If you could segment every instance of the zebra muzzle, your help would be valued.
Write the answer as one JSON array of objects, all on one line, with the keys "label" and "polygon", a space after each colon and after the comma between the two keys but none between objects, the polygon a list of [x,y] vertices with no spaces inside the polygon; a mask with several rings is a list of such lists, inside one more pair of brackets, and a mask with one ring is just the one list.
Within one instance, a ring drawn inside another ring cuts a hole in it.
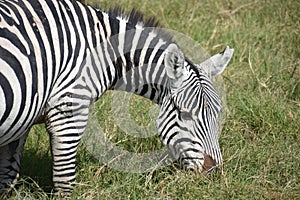
[{"label": "zebra muzzle", "polygon": [[200,160],[194,160],[190,162],[185,163],[185,166],[184,164],[183,169],[188,171],[192,171],[196,173],[208,173],[212,171],[218,172],[221,170],[218,167],[217,163],[212,157],[207,154],[204,154],[204,156],[203,160],[204,160],[203,164],[198,161]]},{"label": "zebra muzzle", "polygon": [[217,164],[215,160],[210,156],[206,154],[204,156],[204,163],[202,167],[203,167],[203,172],[209,172],[216,168],[217,165],[215,164]]}]

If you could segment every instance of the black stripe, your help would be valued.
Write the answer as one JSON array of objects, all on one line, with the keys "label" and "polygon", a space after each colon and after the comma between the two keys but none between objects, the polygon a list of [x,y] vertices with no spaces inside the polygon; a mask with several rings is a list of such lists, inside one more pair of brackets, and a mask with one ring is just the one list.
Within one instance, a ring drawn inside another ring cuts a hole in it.
[{"label": "black stripe", "polygon": [[77,16],[79,20],[78,21],[80,25],[80,27],[79,25],[80,29],[83,33],[83,38],[84,36],[86,40],[87,38],[86,26],[83,15],[86,15],[86,13],[82,13],[82,11],[79,6],[79,4],[75,1],[71,1],[74,8]]},{"label": "black stripe", "polygon": [[[0,120],[0,125],[2,125],[9,115],[13,106],[13,104],[14,94],[11,86],[8,81],[6,77],[0,72],[0,84],[2,89],[4,93],[5,98],[5,102],[1,102],[2,104],[5,103],[6,107],[5,111],[1,119]],[[1,50],[2,48],[0,46],[0,56],[1,54]]]},{"label": "black stripe", "polygon": [[[74,156],[73,156],[69,158],[62,159],[56,160],[55,160],[54,164],[55,162],[55,166],[60,165],[66,165],[70,163],[65,163],[59,164],[57,163],[65,162],[73,160],[75,160],[76,156],[75,154]],[[56,157],[56,155],[53,156]],[[74,162],[69,162],[72,163]]]},{"label": "black stripe", "polygon": [[[53,167],[61,167],[66,165],[65,163],[61,164],[57,164],[55,161],[53,164]],[[71,162],[69,163],[66,164],[68,165],[76,165],[76,162]],[[59,150],[59,149],[58,148],[58,150]]]},{"label": "black stripe", "polygon": [[[55,149],[62,151],[66,151],[76,148],[77,150],[78,144],[74,144],[76,145],[68,145],[68,147],[65,147],[63,148],[64,147],[58,148]],[[74,161],[74,163],[75,163],[75,162]]]},{"label": "black stripe", "polygon": [[[56,158],[61,157],[67,157],[75,153],[75,151],[67,152],[69,151],[65,152],[67,151],[63,151],[63,153],[55,155]],[[66,164],[65,162],[65,165],[69,165],[69,163]]]},{"label": "black stripe", "polygon": [[[171,140],[173,140],[173,138],[179,134],[179,132],[175,132],[170,135],[169,136],[166,144],[169,145]],[[167,131],[168,134],[169,132],[175,125],[172,125]],[[172,145],[173,147],[176,145]],[[167,133],[165,136],[166,138]]]},{"label": "black stripe", "polygon": [[[18,36],[14,33],[10,31],[6,28],[0,28],[0,38],[6,38],[15,46],[19,49],[22,54],[27,55],[26,49],[24,45],[21,42]],[[1,16],[1,12],[0,14]]]},{"label": "black stripe", "polygon": [[[72,172],[61,174],[54,174],[54,177],[68,177],[75,176],[75,169],[74,172]],[[63,187],[58,187],[61,188]],[[69,184],[69,181],[68,182]]]},{"label": "black stripe", "polygon": [[[100,23],[101,23],[101,28],[99,25],[98,28],[100,33],[101,29],[103,30],[105,37],[106,39],[108,35],[106,28],[105,29],[106,25],[104,22],[103,17],[103,13],[99,11],[96,12],[96,13]],[[103,39],[101,36],[100,38],[103,40]],[[100,41],[101,43],[103,42],[101,41]]]},{"label": "black stripe", "polygon": [[97,46],[95,45],[99,45],[96,42],[95,26],[95,22],[96,23],[93,18],[92,15],[90,8],[89,10],[88,7],[84,7],[86,12],[87,17],[89,25],[89,26],[91,29],[90,28],[89,33],[92,38],[92,43],[94,48]]},{"label": "black stripe", "polygon": [[79,139],[75,140],[77,139],[71,139],[73,140],[63,141],[62,141],[58,143],[65,144],[72,144],[77,143],[81,140]]},{"label": "black stripe", "polygon": [[70,166],[72,167],[67,167],[59,169],[53,168],[53,171],[58,172],[63,172],[67,170],[75,170],[75,166]]},{"label": "black stripe", "polygon": [[[80,126],[74,126],[74,121],[70,122],[65,122],[64,125],[69,124],[71,124],[71,126],[66,127],[55,130],[58,132],[61,132],[66,131],[71,129],[72,130],[83,129],[87,126],[86,125]],[[71,137],[78,136],[81,134],[77,133],[72,133],[68,134],[64,134],[59,136],[66,137]]]}]

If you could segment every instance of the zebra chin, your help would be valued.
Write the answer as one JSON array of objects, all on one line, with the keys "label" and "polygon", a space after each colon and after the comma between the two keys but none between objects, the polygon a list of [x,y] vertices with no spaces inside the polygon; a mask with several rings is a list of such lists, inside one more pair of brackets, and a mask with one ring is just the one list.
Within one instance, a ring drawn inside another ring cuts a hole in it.
[{"label": "zebra chin", "polygon": [[181,162],[181,167],[182,165],[183,170],[187,171],[191,171],[199,174],[202,173],[207,173],[216,172],[218,173],[222,170],[220,170],[220,165],[210,156],[206,154],[205,153],[203,158],[182,158],[184,159],[181,159],[185,161]]}]

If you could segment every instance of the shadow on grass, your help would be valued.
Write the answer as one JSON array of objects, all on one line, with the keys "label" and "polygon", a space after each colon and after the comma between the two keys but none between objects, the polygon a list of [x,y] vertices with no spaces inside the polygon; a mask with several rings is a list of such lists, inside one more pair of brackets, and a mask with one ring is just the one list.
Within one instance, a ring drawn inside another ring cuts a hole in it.
[{"label": "shadow on grass", "polygon": [[[34,190],[38,187],[47,193],[51,193],[53,189],[52,176],[52,161],[51,157],[48,152],[38,153],[36,152],[36,148],[29,148],[31,149],[27,149],[23,152],[21,164],[21,172],[20,170],[21,179],[20,184],[23,184],[25,187],[30,188],[34,185],[36,186],[32,189]],[[23,179],[24,181],[21,180]]]}]

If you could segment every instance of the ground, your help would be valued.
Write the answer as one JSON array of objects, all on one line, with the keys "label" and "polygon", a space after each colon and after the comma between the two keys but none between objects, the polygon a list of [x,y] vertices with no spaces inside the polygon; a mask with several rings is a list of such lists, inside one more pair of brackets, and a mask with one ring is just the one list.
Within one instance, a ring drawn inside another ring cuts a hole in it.
[{"label": "ground", "polygon": [[[100,0],[99,5],[105,9],[117,4],[127,10],[134,7],[144,13],[146,17],[156,17],[162,26],[182,33],[192,38],[211,54],[221,51],[227,44],[235,49],[234,57],[222,77],[225,85],[227,97],[227,118],[220,137],[220,143],[224,158],[223,172],[218,174],[198,175],[178,170],[174,166],[170,166],[145,173],[134,173],[120,172],[100,163],[81,145],[78,155],[77,182],[73,195],[73,199],[218,199],[300,199],[300,129],[300,11],[300,2],[296,0],[285,1],[277,0],[256,1],[244,0],[213,0],[190,1],[168,0],[136,1],[132,0],[106,1]],[[41,198],[47,199],[52,197],[50,193],[52,189],[51,176],[51,162],[48,137],[43,126],[35,126],[30,133],[23,155],[22,164],[21,179],[18,187],[11,198],[26,197],[30,199]],[[110,133],[113,141],[119,140],[121,146],[131,151],[140,151],[156,149],[162,147],[157,138],[153,137],[149,139],[137,139],[122,135],[113,121],[109,105],[110,96],[106,95],[96,105],[99,110],[98,117],[105,132]],[[138,123],[146,123],[149,117],[142,107],[150,104],[135,96],[132,101],[132,112]],[[94,4],[93,0],[84,2]]]}]

